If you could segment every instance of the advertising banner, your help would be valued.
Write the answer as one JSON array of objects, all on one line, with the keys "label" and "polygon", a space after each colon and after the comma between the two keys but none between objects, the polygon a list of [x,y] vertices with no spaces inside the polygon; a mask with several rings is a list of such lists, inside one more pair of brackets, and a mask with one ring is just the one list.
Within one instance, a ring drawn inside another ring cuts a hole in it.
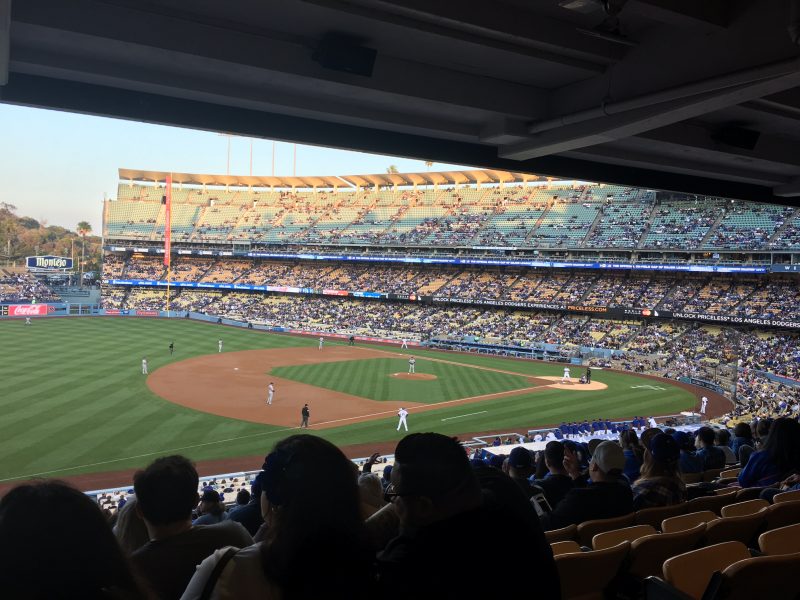
[{"label": "advertising banner", "polygon": [[[233,255],[251,258],[286,260],[342,261],[347,262],[446,265],[495,266],[506,266],[561,269],[630,270],[673,272],[730,273],[760,274],[775,271],[800,271],[800,265],[791,265],[784,268],[772,267],[768,265],[758,266],[674,263],[601,262],[562,261],[534,259],[482,258],[448,258],[444,257],[367,255],[321,254],[253,251],[247,252],[235,252],[216,250],[190,250],[191,255],[206,256],[229,256]],[[164,249],[130,248],[137,252],[162,253]],[[107,250],[120,250],[120,247],[106,247]]]},{"label": "advertising banner", "polygon": [[44,256],[30,256],[26,258],[26,262],[28,270],[53,271],[58,271],[71,270],[73,267],[73,259],[68,257],[63,257],[48,255]]},{"label": "advertising banner", "polygon": [[768,319],[720,314],[689,313],[685,312],[673,312],[670,317],[678,319],[697,320],[707,322],[719,323],[735,325],[749,325],[800,329],[800,323],[779,318],[775,319]]},{"label": "advertising banner", "polygon": [[48,304],[27,304],[23,305],[8,305],[8,316],[26,317],[33,316],[45,316],[50,312]]}]

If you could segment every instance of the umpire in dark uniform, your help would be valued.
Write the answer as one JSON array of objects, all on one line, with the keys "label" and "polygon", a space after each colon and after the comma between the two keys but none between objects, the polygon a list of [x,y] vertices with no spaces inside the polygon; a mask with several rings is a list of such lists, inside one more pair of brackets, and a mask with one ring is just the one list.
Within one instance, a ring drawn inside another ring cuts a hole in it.
[{"label": "umpire in dark uniform", "polygon": [[307,402],[302,409],[301,411],[302,419],[301,426],[299,427],[304,428],[302,427],[308,428],[308,421],[310,414],[310,413]]}]

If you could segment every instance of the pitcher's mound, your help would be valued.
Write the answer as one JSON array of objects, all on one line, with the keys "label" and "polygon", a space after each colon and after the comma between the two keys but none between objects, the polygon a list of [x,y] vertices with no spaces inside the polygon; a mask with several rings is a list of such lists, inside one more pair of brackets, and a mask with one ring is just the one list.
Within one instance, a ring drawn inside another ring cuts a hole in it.
[{"label": "pitcher's mound", "polygon": [[389,376],[396,378],[412,380],[433,380],[437,379],[437,376],[431,374],[427,374],[419,373],[421,374],[398,373],[394,373]]},{"label": "pitcher's mound", "polygon": [[561,383],[562,377],[542,376],[538,378],[551,382],[548,387],[558,389],[581,391],[595,391],[607,389],[607,385],[601,382],[593,381],[587,384],[580,384],[578,378],[570,378],[570,383]]}]

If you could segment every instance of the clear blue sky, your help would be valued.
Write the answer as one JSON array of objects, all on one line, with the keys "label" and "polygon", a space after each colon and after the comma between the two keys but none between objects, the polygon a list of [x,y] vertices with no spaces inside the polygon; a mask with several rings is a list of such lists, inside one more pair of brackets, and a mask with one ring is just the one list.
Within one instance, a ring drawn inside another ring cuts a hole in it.
[{"label": "clear blue sky", "polygon": [[[215,133],[0,104],[0,201],[15,205],[19,216],[28,216],[73,229],[80,220],[88,220],[96,232],[100,232],[103,196],[116,197],[119,167],[148,170],[222,174],[226,172],[228,139]],[[336,175],[382,173],[391,165],[396,165],[401,172],[425,171],[423,161],[308,146],[297,146],[297,175]],[[231,141],[230,173],[235,174],[250,174],[250,138],[233,137]],[[253,145],[253,174],[270,175],[272,170],[272,141],[256,139]],[[291,175],[293,152],[291,144],[277,143],[276,175]],[[465,167],[436,163],[431,170],[451,170]]]}]

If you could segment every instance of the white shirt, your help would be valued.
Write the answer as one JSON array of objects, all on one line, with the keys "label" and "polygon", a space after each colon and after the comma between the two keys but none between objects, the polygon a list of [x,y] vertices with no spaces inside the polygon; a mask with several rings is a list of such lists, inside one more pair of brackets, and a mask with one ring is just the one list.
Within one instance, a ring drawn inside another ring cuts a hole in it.
[{"label": "white shirt", "polygon": [[414,365],[416,361],[413,358],[409,360],[409,364],[412,365]]},{"label": "white shirt", "polygon": [[269,393],[273,393],[274,391],[274,385],[270,383],[268,387]]},{"label": "white shirt", "polygon": [[701,401],[703,405],[707,404],[708,400],[708,398],[704,396],[705,397],[702,397]]},{"label": "white shirt", "polygon": [[[260,598],[264,599],[279,598],[281,594],[278,587],[264,578],[260,555],[261,544],[255,544],[239,551],[228,563],[218,579],[211,596],[212,600],[224,598]],[[219,549],[206,559],[199,565],[181,598],[183,600],[195,600],[201,597],[204,586],[219,559],[224,553],[225,549]]]},{"label": "white shirt", "polygon": [[399,416],[401,420],[405,420],[406,416],[408,415],[408,411],[407,411],[404,409],[400,409],[398,412],[398,416]]}]

